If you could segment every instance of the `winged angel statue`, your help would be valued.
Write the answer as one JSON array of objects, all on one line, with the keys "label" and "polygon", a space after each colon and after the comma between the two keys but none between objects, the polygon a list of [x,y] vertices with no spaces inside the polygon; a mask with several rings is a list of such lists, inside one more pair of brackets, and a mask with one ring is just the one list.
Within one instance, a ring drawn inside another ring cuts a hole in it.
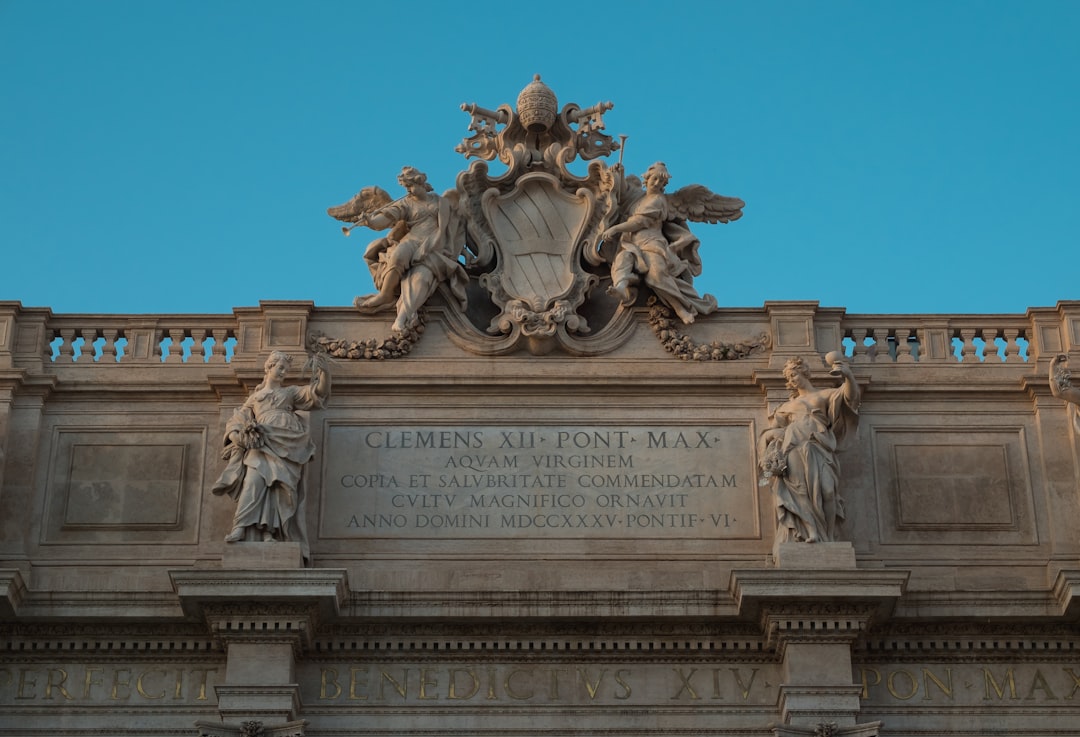
[{"label": "winged angel statue", "polygon": [[641,180],[632,175],[623,177],[621,163],[612,167],[618,177],[623,178],[617,223],[604,231],[601,237],[605,242],[601,252],[611,255],[611,286],[608,292],[625,304],[631,304],[636,296],[632,287],[644,280],[660,300],[672,309],[684,323],[692,323],[698,314],[709,314],[717,309],[716,299],[710,295],[699,296],[692,284],[693,277],[700,275],[702,266],[698,251],[700,242],[687,227],[686,221],[714,223],[726,223],[739,219],[745,204],[741,199],[717,195],[701,184],[688,185],[671,194],[664,193],[671,176],[661,161],[648,168]]},{"label": "winged angel statue", "polygon": [[387,235],[371,242],[363,254],[377,290],[376,294],[357,297],[353,304],[363,312],[375,311],[396,301],[397,316],[392,328],[395,333],[403,333],[414,328],[418,321],[418,311],[443,281],[465,310],[467,276],[458,258],[463,252],[465,226],[458,205],[458,193],[452,189],[441,196],[435,194],[424,173],[412,167],[404,167],[397,180],[407,191],[406,195],[394,201],[380,187],[365,187],[347,203],[328,209],[328,215],[353,225],[341,228],[347,234],[360,224],[377,231],[392,228]]}]

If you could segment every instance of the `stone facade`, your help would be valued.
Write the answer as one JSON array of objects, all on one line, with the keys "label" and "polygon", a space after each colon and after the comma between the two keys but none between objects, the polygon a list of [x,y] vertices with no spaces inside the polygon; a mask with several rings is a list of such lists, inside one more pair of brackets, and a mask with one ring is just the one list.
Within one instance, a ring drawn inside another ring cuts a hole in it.
[{"label": "stone facade", "polygon": [[[404,355],[377,360],[331,359],[332,397],[307,415],[316,454],[303,473],[310,566],[296,541],[227,543],[235,505],[209,491],[224,469],[222,438],[233,414],[264,379],[264,362],[276,350],[300,357],[318,334],[346,342],[389,333],[397,314],[272,301],[224,315],[64,315],[5,301],[0,312],[0,735],[452,735],[631,734],[774,735],[1072,735],[1080,721],[1080,452],[1074,406],[1053,393],[1048,378],[1054,356],[1080,357],[1080,301],[1013,315],[854,315],[808,302],[771,302],[758,309],[720,309],[686,326],[636,301],[609,350],[592,356],[565,351],[487,355],[461,347],[455,299],[441,290],[423,308],[423,334]],[[758,439],[788,396],[784,365],[800,356],[817,388],[840,387],[823,356],[838,349],[859,390],[858,428],[839,452],[844,512],[834,542],[778,541],[774,492],[762,475]],[[686,346],[733,346],[766,338],[734,360],[719,360]],[[303,386],[311,374],[296,361],[284,383]]]}]

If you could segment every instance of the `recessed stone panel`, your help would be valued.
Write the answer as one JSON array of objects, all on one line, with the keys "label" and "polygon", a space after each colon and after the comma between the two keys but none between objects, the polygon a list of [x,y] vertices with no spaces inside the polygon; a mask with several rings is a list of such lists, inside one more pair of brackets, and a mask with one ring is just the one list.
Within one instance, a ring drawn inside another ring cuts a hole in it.
[{"label": "recessed stone panel", "polygon": [[185,449],[183,445],[140,445],[74,444],[72,448],[63,529],[94,528],[145,528],[176,529],[180,523],[180,508]]},{"label": "recessed stone panel", "polygon": [[1013,525],[1014,517],[1010,492],[1006,448],[1001,445],[938,446],[913,444],[893,446],[894,462],[897,473],[898,528],[913,529],[943,525],[973,528],[990,526],[1007,529]]},{"label": "recessed stone panel", "polygon": [[47,491],[47,522],[43,534],[45,543],[71,543],[128,541],[147,542],[195,542],[203,463],[204,431],[200,429],[159,429],[60,428],[55,434]]},{"label": "recessed stone panel", "polygon": [[877,491],[882,539],[884,543],[967,544],[1032,544],[1037,542],[1023,433],[1019,428],[970,428],[946,429],[874,429]]}]

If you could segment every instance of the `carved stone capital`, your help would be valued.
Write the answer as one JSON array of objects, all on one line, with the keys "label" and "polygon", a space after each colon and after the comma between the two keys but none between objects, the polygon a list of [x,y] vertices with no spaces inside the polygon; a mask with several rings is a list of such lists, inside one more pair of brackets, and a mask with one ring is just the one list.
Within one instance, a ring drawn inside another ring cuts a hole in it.
[{"label": "carved stone capital", "polygon": [[773,737],[879,737],[882,722],[870,722],[848,726],[841,726],[833,722],[822,721],[810,726],[782,725],[773,725]]},{"label": "carved stone capital", "polygon": [[201,721],[195,722],[199,737],[304,737],[307,720],[299,720],[276,724],[272,723],[267,724],[259,720],[252,719],[237,723],[228,723]]},{"label": "carved stone capital", "polygon": [[286,642],[301,650],[310,646],[313,634],[319,622],[335,619],[350,596],[346,571],[329,569],[241,570],[171,570],[170,577],[184,611],[189,617],[204,619],[214,637],[225,642]]},{"label": "carved stone capital", "polygon": [[857,616],[876,621],[883,621],[889,617],[896,602],[904,592],[909,576],[909,571],[878,569],[754,569],[750,570],[733,570],[729,582],[729,590],[741,617],[766,621],[774,614],[804,616],[804,621],[816,621],[819,615],[830,616],[844,612],[863,612]]}]

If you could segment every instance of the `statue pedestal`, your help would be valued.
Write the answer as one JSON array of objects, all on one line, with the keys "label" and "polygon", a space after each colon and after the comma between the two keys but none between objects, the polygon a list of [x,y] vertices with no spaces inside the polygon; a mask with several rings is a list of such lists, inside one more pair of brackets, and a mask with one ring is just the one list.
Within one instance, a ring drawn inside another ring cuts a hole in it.
[{"label": "statue pedestal", "polygon": [[778,568],[797,569],[835,570],[840,569],[853,570],[857,567],[853,545],[849,542],[826,542],[812,543],[780,542],[773,545],[773,565]]},{"label": "statue pedestal", "polygon": [[295,542],[238,542],[226,544],[222,560],[222,567],[228,569],[263,570],[272,569],[290,569],[303,568],[303,560],[300,544]]}]

